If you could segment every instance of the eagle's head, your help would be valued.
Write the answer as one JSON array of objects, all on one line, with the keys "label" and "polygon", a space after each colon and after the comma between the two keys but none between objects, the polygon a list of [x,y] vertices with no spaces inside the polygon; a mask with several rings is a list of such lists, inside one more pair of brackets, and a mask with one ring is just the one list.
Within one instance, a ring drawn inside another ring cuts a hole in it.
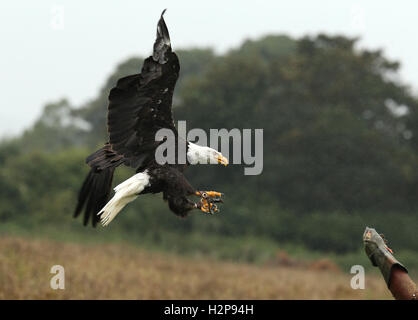
[{"label": "eagle's head", "polygon": [[227,166],[229,163],[227,158],[223,156],[220,152],[212,148],[205,146],[201,146],[188,142],[188,146],[187,157],[188,162],[193,165],[196,164],[221,164]]}]

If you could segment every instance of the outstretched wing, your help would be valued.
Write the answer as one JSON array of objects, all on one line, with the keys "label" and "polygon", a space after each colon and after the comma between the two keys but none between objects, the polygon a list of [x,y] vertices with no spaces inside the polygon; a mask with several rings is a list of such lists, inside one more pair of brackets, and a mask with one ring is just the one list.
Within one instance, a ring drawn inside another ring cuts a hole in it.
[{"label": "outstretched wing", "polygon": [[177,134],[173,120],[171,108],[174,88],[179,75],[179,61],[176,54],[172,51],[168,31],[163,18],[164,11],[157,25],[157,38],[155,42],[153,55],[145,60],[140,74],[132,75],[118,80],[117,85],[110,91],[108,113],[108,124],[109,142],[113,151],[125,158],[125,164],[137,168],[148,157],[153,154],[155,149],[161,142],[155,140],[155,133],[162,128],[172,129]]}]

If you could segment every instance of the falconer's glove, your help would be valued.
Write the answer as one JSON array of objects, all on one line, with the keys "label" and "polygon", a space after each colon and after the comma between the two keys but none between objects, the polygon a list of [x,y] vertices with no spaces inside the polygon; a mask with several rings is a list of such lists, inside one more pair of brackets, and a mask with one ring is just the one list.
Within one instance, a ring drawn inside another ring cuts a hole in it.
[{"label": "falconer's glove", "polygon": [[379,267],[389,289],[390,284],[391,274],[393,267],[396,266],[402,269],[406,272],[408,272],[406,268],[393,256],[393,251],[386,245],[387,241],[385,240],[383,235],[378,234],[374,228],[366,227],[365,231],[363,235],[363,240],[365,248],[365,252],[371,261],[373,265]]}]

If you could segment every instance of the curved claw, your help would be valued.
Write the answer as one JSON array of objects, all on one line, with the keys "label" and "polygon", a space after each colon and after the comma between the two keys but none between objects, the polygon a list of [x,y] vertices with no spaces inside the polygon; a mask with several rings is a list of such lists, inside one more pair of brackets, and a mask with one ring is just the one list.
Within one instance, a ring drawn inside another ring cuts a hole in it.
[{"label": "curved claw", "polygon": [[217,213],[220,211],[217,205],[216,204],[212,202],[210,198],[206,199],[202,198],[200,202],[200,206],[199,206],[201,210],[202,211],[206,213],[213,214]]},{"label": "curved claw", "polygon": [[217,202],[223,202],[223,198],[224,194],[223,193],[219,193],[219,195],[216,195],[211,198],[212,201]]}]

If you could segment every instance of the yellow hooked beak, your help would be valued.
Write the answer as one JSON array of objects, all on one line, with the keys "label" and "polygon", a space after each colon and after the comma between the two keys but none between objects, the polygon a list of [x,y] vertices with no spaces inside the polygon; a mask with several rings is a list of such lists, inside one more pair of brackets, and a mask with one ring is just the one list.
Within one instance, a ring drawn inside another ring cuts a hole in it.
[{"label": "yellow hooked beak", "polygon": [[222,165],[227,166],[229,163],[227,158],[223,156],[219,155],[221,156],[218,156],[217,160],[219,164],[224,164]]}]

